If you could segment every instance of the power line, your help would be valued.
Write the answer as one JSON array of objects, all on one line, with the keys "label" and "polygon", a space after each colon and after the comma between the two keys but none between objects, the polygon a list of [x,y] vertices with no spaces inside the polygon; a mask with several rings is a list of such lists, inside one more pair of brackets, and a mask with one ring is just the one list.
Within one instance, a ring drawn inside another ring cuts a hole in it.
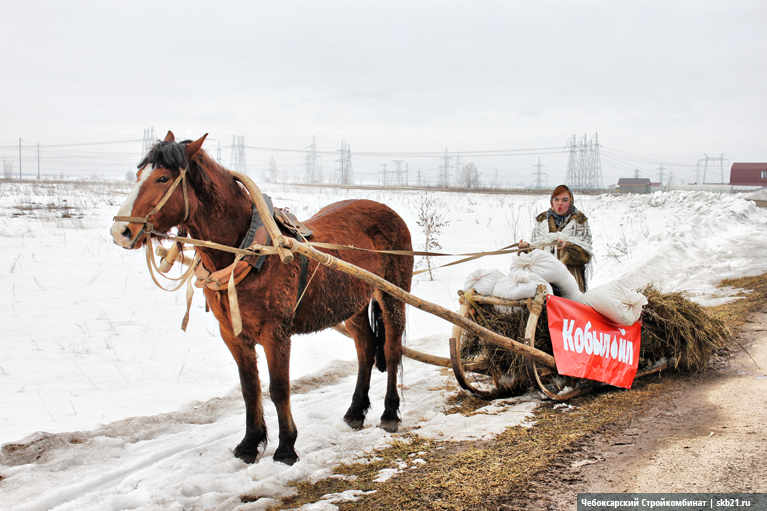
[{"label": "power line", "polygon": [[[561,153],[561,147],[548,147],[544,148],[513,149],[495,150],[467,151],[459,151],[465,155],[480,156],[528,155],[535,154],[548,154]],[[419,157],[431,157],[444,155],[442,152],[425,151],[407,152],[409,151],[387,152],[382,152],[358,151],[354,154],[361,156],[390,157],[404,156]],[[274,148],[255,146],[245,146],[249,149],[268,152],[304,153],[305,150],[296,149]],[[336,151],[315,151],[319,155],[335,155]]]}]

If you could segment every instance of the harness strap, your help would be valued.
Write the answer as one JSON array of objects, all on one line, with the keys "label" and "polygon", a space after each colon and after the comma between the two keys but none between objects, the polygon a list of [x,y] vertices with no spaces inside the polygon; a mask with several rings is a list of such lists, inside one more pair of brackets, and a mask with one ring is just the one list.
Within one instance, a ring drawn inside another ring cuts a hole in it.
[{"label": "harness strap", "polygon": [[[114,220],[132,223],[142,223],[146,225],[149,224],[148,219],[151,216],[155,214],[163,207],[177,187],[183,183],[183,192],[185,207],[185,213],[184,222],[188,219],[189,210],[188,197],[185,178],[186,169],[180,169],[180,173],[174,182],[155,207],[144,217],[120,216],[113,217]],[[150,228],[146,230],[152,230]]]},{"label": "harness strap", "polygon": [[248,274],[253,267],[245,261],[240,259],[236,262],[220,270],[213,272],[208,271],[202,264],[198,265],[194,272],[196,279],[194,285],[198,288],[207,288],[215,291],[219,291],[230,288],[233,276],[233,281],[235,286],[241,282]]},{"label": "harness strap", "polygon": [[[232,278],[235,286],[241,282],[248,274],[252,268],[259,270],[265,261],[266,255],[261,255],[257,258],[240,252],[241,259],[223,269],[211,273],[201,263],[195,271],[196,280],[194,285],[199,288],[207,288],[216,291],[229,288]],[[245,251],[253,245],[257,231],[264,226],[257,208],[253,207],[252,212],[250,227],[239,247],[240,251]],[[270,210],[274,210],[270,197],[264,194],[264,198]],[[267,246],[271,240],[267,233]]]}]

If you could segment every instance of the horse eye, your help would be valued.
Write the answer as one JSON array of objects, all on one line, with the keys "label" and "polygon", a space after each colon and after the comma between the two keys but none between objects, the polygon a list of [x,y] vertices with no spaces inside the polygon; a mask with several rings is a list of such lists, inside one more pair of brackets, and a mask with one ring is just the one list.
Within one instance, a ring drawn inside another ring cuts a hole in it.
[{"label": "horse eye", "polygon": [[156,181],[159,183],[165,183],[169,181],[169,178],[166,176],[162,176]]}]

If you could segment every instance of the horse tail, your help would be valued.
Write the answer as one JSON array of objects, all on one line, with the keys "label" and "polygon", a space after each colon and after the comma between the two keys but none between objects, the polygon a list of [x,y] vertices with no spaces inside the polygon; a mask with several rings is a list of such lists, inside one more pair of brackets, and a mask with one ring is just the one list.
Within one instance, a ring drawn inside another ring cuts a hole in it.
[{"label": "horse tail", "polygon": [[387,368],[384,347],[386,338],[385,331],[385,327],[382,315],[382,309],[377,300],[372,299],[370,305],[370,325],[373,332],[374,343],[375,345],[375,367],[381,372],[386,372]]}]

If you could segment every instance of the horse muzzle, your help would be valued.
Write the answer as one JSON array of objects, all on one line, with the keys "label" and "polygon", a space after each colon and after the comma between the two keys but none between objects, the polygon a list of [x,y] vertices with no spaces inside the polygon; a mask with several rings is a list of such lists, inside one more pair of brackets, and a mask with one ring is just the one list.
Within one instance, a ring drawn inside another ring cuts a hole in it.
[{"label": "horse muzzle", "polygon": [[146,226],[135,223],[130,223],[119,221],[115,221],[110,229],[110,233],[113,238],[113,242],[117,245],[129,250],[141,248],[146,238],[145,232]]}]

